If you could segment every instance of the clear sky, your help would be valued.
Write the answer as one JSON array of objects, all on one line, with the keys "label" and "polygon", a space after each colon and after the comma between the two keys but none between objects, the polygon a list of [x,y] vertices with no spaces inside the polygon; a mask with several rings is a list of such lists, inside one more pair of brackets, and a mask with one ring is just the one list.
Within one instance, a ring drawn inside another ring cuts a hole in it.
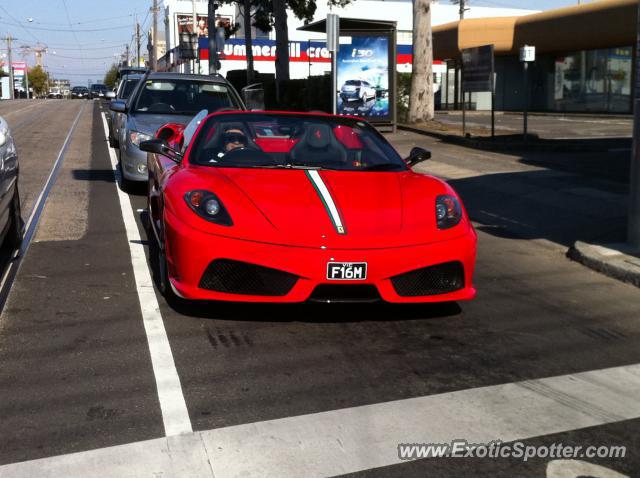
[{"label": "clear sky", "polygon": [[[14,61],[26,59],[30,65],[34,64],[34,55],[23,56],[20,47],[26,45],[33,47],[38,44],[48,46],[48,52],[45,56],[44,64],[54,77],[70,79],[73,85],[85,85],[90,80],[97,82],[102,80],[107,69],[124,50],[124,45],[128,43],[134,52],[133,36],[136,16],[142,25],[141,31],[146,34],[151,24],[150,8],[153,0],[0,0],[0,36],[5,37],[9,32],[14,38]],[[578,0],[468,0],[470,5],[543,10],[576,4]],[[6,44],[1,44],[0,55],[6,52]],[[142,41],[142,51],[146,49],[146,36]],[[439,0],[445,4],[449,0]]]}]

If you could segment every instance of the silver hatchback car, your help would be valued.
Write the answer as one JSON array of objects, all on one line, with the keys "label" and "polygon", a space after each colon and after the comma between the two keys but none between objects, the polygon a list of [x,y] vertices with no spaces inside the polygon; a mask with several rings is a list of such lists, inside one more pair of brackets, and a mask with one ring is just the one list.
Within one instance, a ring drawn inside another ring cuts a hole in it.
[{"label": "silver hatchback car", "polygon": [[220,76],[210,76],[173,73],[149,73],[142,78],[127,100],[111,100],[110,109],[117,113],[123,113],[117,140],[119,147],[119,165],[122,178],[122,186],[125,190],[131,188],[135,182],[144,182],[148,181],[147,162],[147,153],[139,149],[140,142],[152,139],[157,130],[163,125],[169,123],[178,123],[187,124],[201,109],[213,112],[223,109],[245,110],[244,105],[238,94],[230,83]]},{"label": "silver hatchback car", "polygon": [[14,249],[19,247],[22,241],[23,233],[23,222],[21,218],[20,200],[18,189],[18,183],[19,169],[17,151],[7,122],[0,116],[0,237],[3,247]]}]

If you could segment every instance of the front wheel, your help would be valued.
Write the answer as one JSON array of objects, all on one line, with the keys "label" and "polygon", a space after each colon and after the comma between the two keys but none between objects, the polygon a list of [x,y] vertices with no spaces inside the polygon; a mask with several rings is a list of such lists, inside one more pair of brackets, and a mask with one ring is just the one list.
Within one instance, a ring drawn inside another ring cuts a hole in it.
[{"label": "front wheel", "polygon": [[[168,263],[166,255],[166,240],[161,238],[162,246],[156,241],[157,251],[156,255],[158,276],[158,288],[163,296],[170,305],[178,305],[180,301],[180,297],[177,296],[172,287],[170,282],[168,270]],[[158,234],[162,237],[162,233]]]}]

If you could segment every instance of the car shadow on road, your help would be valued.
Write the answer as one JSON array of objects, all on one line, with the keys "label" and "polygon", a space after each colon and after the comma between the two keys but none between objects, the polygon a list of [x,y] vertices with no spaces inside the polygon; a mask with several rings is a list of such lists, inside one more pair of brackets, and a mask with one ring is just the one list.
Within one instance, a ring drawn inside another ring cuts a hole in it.
[{"label": "car shadow on road", "polygon": [[472,220],[480,225],[478,229],[491,235],[505,239],[544,239],[568,247],[577,240],[611,242],[623,242],[625,236],[627,197],[624,184],[606,187],[596,179],[549,169],[529,171],[487,174],[451,180],[449,184],[459,193]]},{"label": "car shadow on road", "polygon": [[217,320],[287,322],[332,323],[343,323],[389,321],[424,320],[457,316],[461,314],[462,310],[458,303],[452,302],[429,304],[393,304],[384,302],[362,303],[316,303],[312,302],[295,304],[280,304],[200,301],[186,301],[181,299],[167,302],[169,306],[175,312],[188,317]]}]

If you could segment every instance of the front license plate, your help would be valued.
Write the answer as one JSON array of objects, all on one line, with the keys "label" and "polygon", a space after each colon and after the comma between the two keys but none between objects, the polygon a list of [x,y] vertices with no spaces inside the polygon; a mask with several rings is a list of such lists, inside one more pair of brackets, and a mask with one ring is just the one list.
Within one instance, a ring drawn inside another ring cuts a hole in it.
[{"label": "front license plate", "polygon": [[327,265],[327,280],[365,280],[367,277],[367,263],[361,262],[355,263],[349,262],[345,263],[341,262],[329,262]]}]

